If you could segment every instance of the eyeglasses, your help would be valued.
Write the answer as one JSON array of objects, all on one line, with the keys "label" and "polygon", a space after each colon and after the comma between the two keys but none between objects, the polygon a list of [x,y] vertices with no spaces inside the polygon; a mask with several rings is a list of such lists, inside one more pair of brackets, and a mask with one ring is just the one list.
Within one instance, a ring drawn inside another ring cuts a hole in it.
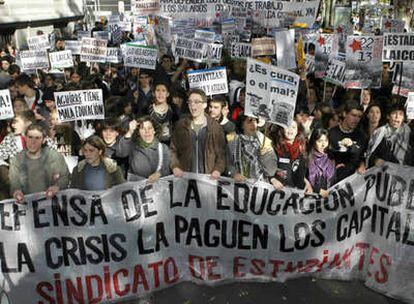
[{"label": "eyeglasses", "polygon": [[150,77],[147,75],[140,75],[139,78],[141,79],[145,79]]}]

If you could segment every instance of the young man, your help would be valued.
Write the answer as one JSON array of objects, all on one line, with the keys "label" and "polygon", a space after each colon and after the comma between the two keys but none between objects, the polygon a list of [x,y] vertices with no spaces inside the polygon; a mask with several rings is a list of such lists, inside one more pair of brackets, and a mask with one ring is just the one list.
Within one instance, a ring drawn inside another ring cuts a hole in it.
[{"label": "young man", "polygon": [[413,136],[412,131],[408,125],[404,123],[405,117],[405,111],[404,104],[400,103],[396,103],[391,106],[387,118],[389,119],[387,124],[375,130],[370,139],[367,154],[367,162],[370,167],[374,165],[381,166],[386,161],[403,165],[413,165],[414,158],[413,153]]},{"label": "young man", "polygon": [[224,133],[218,122],[206,115],[205,110],[207,107],[207,98],[204,92],[198,89],[194,89],[189,92],[188,104],[191,115],[183,118],[178,121],[174,129],[171,142],[171,168],[175,177],[182,177],[185,171],[193,172],[203,174],[211,174],[211,178],[218,179],[225,169],[226,163],[226,145]]},{"label": "young man", "polygon": [[223,129],[226,136],[231,133],[235,132],[235,124],[232,122],[228,120],[228,119],[224,113],[226,106],[227,108],[227,103],[224,97],[220,95],[215,95],[209,104],[209,113],[210,117],[214,119],[218,122],[219,122]]},{"label": "young man", "polygon": [[48,198],[54,197],[59,190],[67,188],[69,181],[69,171],[62,155],[55,151],[43,146],[45,142],[46,132],[40,124],[34,123],[29,126],[26,133],[26,148],[11,159],[9,172],[10,186],[10,191],[16,201],[20,203],[24,201],[24,195],[27,194],[45,191]]},{"label": "young man", "polygon": [[345,105],[344,113],[344,117],[340,124],[329,131],[330,141],[331,145],[330,149],[337,166],[336,173],[335,183],[340,181],[356,172],[362,173],[365,171],[364,158],[364,153],[365,153],[368,141],[368,137],[358,126],[363,114],[363,107],[358,103],[353,101]]},{"label": "young man", "polygon": [[24,98],[26,102],[29,107],[29,109],[34,110],[42,104],[42,93],[39,89],[35,88],[34,84],[30,77],[26,74],[23,73],[18,76],[15,81],[17,88],[19,94],[24,96]]}]

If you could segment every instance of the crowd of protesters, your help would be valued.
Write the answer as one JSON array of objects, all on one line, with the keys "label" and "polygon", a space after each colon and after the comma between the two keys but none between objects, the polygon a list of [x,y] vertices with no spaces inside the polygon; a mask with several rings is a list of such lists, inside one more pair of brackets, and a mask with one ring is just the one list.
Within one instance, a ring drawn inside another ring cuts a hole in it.
[{"label": "crowd of protesters", "polygon": [[[371,166],[382,166],[385,161],[410,166],[414,165],[414,139],[413,122],[406,121],[405,98],[392,94],[389,73],[385,64],[381,89],[363,90],[347,90],[316,79],[312,73],[301,72],[302,78],[293,122],[287,129],[244,114],[246,95],[246,64],[244,60],[234,60],[224,54],[221,65],[226,66],[230,89],[228,94],[209,97],[199,89],[189,89],[186,72],[193,69],[200,69],[205,66],[185,60],[176,61],[169,53],[161,55],[155,71],[135,68],[126,68],[121,64],[93,64],[89,67],[77,57],[74,68],[64,70],[64,76],[39,71],[31,75],[21,72],[15,60],[16,50],[9,44],[1,52],[0,89],[10,89],[15,116],[12,120],[0,120],[0,199],[13,198],[22,203],[26,194],[44,191],[49,198],[66,188],[92,190],[103,190],[127,181],[147,180],[154,183],[161,177],[172,174],[180,178],[187,172],[207,174],[214,180],[222,176],[232,177],[238,182],[258,180],[269,183],[278,189],[292,187],[326,196],[331,186],[357,172],[362,173]],[[59,123],[54,97],[54,92],[102,88],[105,104],[106,120]],[[64,40],[57,38],[56,49],[64,50]],[[68,170],[68,159],[75,159],[76,163]]]}]

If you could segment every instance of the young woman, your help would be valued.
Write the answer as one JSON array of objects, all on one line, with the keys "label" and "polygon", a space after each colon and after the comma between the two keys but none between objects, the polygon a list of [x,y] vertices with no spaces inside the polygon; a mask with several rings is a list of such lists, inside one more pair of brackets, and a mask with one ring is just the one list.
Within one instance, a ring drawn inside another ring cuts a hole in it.
[{"label": "young woman", "polygon": [[164,144],[160,143],[156,137],[155,123],[147,116],[141,118],[137,121],[134,120],[130,122],[128,132],[121,138],[117,152],[117,156],[122,157],[129,157],[129,169],[128,180],[133,180],[148,179],[149,182],[156,182],[160,177],[168,175],[170,172],[170,157],[169,148]]},{"label": "young woman", "polygon": [[382,124],[382,111],[380,105],[376,103],[371,103],[366,109],[363,117],[361,120],[361,126],[363,130],[369,136],[371,136],[377,128],[378,129]]},{"label": "young woman", "polygon": [[270,180],[273,185],[277,184],[275,180],[279,181],[284,186],[295,188],[304,189],[308,193],[312,193],[312,188],[309,182],[306,178],[307,165],[306,158],[306,140],[298,131],[298,125],[296,121],[292,121],[291,125],[287,128],[278,128],[275,132],[271,132],[272,136],[271,137],[274,143],[278,161],[276,175]]},{"label": "young woman", "polygon": [[101,190],[105,190],[117,185],[125,182],[122,171],[112,159],[105,157],[105,144],[101,138],[95,135],[92,135],[85,140],[82,149],[85,159],[80,162],[73,170],[71,184],[71,188],[86,190],[93,190],[97,191]]},{"label": "young woman", "polygon": [[25,139],[25,133],[27,129],[31,124],[35,122],[35,118],[32,111],[27,111],[16,115],[12,121],[11,126],[12,132],[8,133],[0,143],[0,159],[6,161],[24,149],[26,144]]},{"label": "young woman", "polygon": [[160,141],[163,143],[169,144],[172,132],[172,128],[173,124],[177,119],[176,114],[174,109],[168,102],[169,93],[169,89],[167,85],[163,83],[159,83],[155,85],[154,94],[154,98],[153,102],[149,107],[148,113],[150,117],[154,122],[156,128],[160,129]]},{"label": "young woman", "polygon": [[335,162],[328,157],[327,150],[329,146],[329,134],[328,130],[324,129],[317,129],[313,131],[309,143],[310,150],[309,152],[308,175],[308,179],[315,193],[318,193],[324,197],[327,197],[328,193],[327,190],[332,184],[333,179],[335,171]]}]

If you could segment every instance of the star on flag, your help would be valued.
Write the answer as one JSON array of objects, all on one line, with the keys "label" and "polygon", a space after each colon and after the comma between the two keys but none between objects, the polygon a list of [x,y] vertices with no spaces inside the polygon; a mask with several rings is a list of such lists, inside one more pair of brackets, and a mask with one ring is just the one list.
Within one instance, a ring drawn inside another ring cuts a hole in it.
[{"label": "star on flag", "polygon": [[387,28],[391,28],[392,24],[388,19],[384,24],[384,27]]},{"label": "star on flag", "polygon": [[353,53],[354,53],[359,50],[362,50],[361,43],[360,41],[353,39],[353,42],[348,46],[352,48]]},{"label": "star on flag", "polygon": [[324,39],[321,35],[317,41],[318,42],[320,46],[324,45],[326,41],[325,42],[325,37]]}]

